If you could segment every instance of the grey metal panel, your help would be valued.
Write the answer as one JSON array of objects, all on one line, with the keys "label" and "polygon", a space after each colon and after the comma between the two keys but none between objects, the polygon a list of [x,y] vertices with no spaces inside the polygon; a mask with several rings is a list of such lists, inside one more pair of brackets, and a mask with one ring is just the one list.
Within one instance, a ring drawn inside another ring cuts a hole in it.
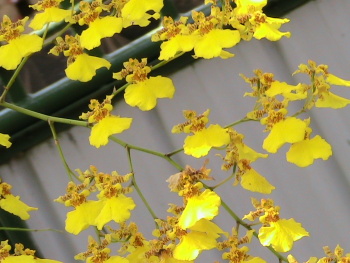
[{"label": "grey metal panel", "polygon": [[[299,78],[290,76],[298,65],[312,59],[319,63],[329,64],[331,72],[341,77],[350,79],[350,55],[348,49],[350,35],[348,11],[350,7],[349,1],[341,0],[318,0],[305,5],[286,16],[292,20],[282,29],[292,31],[292,37],[276,43],[265,41],[254,41],[240,44],[231,51],[237,55],[229,60],[214,59],[209,61],[201,60],[172,75],[177,91],[173,100],[159,100],[159,107],[150,112],[141,112],[122,103],[116,105],[115,113],[134,118],[132,129],[127,131],[118,137],[139,146],[165,152],[169,152],[182,146],[184,135],[168,135],[173,125],[183,121],[181,109],[192,109],[201,112],[210,107],[212,111],[210,117],[212,123],[227,124],[244,116],[254,103],[252,99],[241,97],[250,88],[237,74],[242,73],[251,76],[252,70],[258,68],[275,73],[277,79],[293,83],[298,82]],[[322,246],[341,244],[346,251],[350,251],[349,225],[350,209],[347,204],[350,199],[349,175],[350,137],[349,119],[350,113],[348,108],[339,110],[325,110],[319,109],[312,112],[314,134],[320,134],[333,145],[333,155],[328,162],[317,161],[314,166],[304,169],[299,168],[285,161],[286,146],[278,154],[254,163],[254,168],[269,179],[277,188],[271,196],[282,208],[281,216],[286,218],[293,217],[304,225],[312,236],[296,242],[293,254],[304,261],[310,256],[323,257]],[[1,166],[0,173],[4,180],[14,184],[14,194],[20,194],[27,203],[33,206],[43,207],[41,211],[33,212],[29,223],[32,228],[64,228],[65,213],[69,210],[60,204],[50,202],[64,193],[67,179],[63,166],[60,162],[53,142],[49,141],[39,145],[8,164]],[[112,142],[107,146],[97,150],[88,145],[89,130],[82,128],[74,128],[60,135],[62,148],[72,169],[78,168],[85,170],[91,164],[96,165],[101,171],[108,172],[116,170],[122,174],[129,172],[125,150]],[[181,201],[175,194],[171,194],[167,191],[165,179],[177,171],[172,166],[155,157],[138,152],[132,151],[137,179],[141,188],[159,216],[166,216],[165,210],[168,203]],[[82,239],[71,235],[48,232],[34,234],[47,257],[69,262],[74,254],[85,250],[87,233],[84,232]],[[229,184],[217,189],[227,203],[231,203],[238,214],[243,216],[250,208],[250,196],[260,198],[264,195],[247,193],[238,186],[234,187]],[[263,127],[255,123],[246,123],[236,129],[246,134],[246,143],[258,151],[266,134],[262,134]],[[136,199],[138,206],[132,218],[140,223],[149,238],[153,223],[149,223],[151,218],[138,199]],[[209,167],[213,169],[212,175],[219,181],[223,176],[219,168],[221,163],[214,150],[210,155]],[[196,168],[201,166],[205,158],[199,159],[180,155],[175,157],[182,165],[189,164]],[[256,245],[253,252],[269,261],[277,261],[267,250]],[[225,230],[230,231],[233,221],[226,218],[224,210],[216,221],[223,223]],[[220,253],[215,252],[210,254],[203,252],[204,257],[197,262],[211,262],[215,259],[220,260]],[[344,88],[338,88],[339,92],[350,98],[349,90]]]}]

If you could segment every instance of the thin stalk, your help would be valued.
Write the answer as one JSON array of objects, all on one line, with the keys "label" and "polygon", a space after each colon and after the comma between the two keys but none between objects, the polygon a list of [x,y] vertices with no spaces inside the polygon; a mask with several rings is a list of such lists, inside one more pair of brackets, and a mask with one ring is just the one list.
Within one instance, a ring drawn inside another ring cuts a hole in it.
[{"label": "thin stalk", "polygon": [[236,221],[236,229],[237,235],[239,233],[239,229],[240,225],[239,222]]},{"label": "thin stalk", "polygon": [[256,120],[250,119],[246,117],[242,118],[242,119],[237,121],[225,126],[224,128],[227,128],[235,126],[241,123],[247,122],[250,121],[258,121]]},{"label": "thin stalk", "polygon": [[132,160],[131,155],[131,149],[128,147],[126,147],[128,159],[130,170],[131,174],[132,172],[132,177],[134,177],[134,172]]},{"label": "thin stalk", "polygon": [[232,179],[235,175],[235,173],[237,165],[235,164],[233,168],[232,174],[230,176],[223,180],[219,183],[214,186],[210,187],[208,187],[212,190],[213,190],[219,187],[227,182]]},{"label": "thin stalk", "polygon": [[158,218],[153,210],[147,201],[147,200],[144,196],[137,183],[136,180],[133,168],[133,166],[130,149],[129,147],[126,147],[129,164],[131,173],[132,173],[132,185],[135,189],[142,201],[151,215],[154,220],[155,225],[158,227],[157,223],[155,221]]},{"label": "thin stalk", "polygon": [[[148,203],[146,199],[142,193],[136,182],[134,175],[132,178],[132,184],[135,189],[137,192],[139,196],[142,200],[142,201],[151,215],[154,220],[158,218],[154,212],[151,207]],[[156,226],[157,228],[157,223]]]},{"label": "thin stalk", "polygon": [[75,15],[74,14],[75,2],[74,0],[73,0],[71,2],[71,16]]},{"label": "thin stalk", "polygon": [[60,230],[54,229],[50,229],[52,228],[46,229],[31,229],[23,228],[7,227],[0,227],[0,230],[15,231],[33,232],[37,232],[50,231],[61,233],[63,233],[65,232]]},{"label": "thin stalk", "polygon": [[65,158],[61,147],[59,141],[54,125],[54,123],[50,120],[49,119],[48,123],[50,127],[55,144],[57,148],[62,162],[65,168],[67,173],[70,180],[71,181],[73,181],[73,177],[77,178],[76,177],[76,176],[72,170],[70,168],[67,163]]},{"label": "thin stalk", "polygon": [[171,156],[181,152],[185,149],[183,148],[179,148],[181,149],[178,149],[172,152],[166,154],[168,157],[172,157]]},{"label": "thin stalk", "polygon": [[47,23],[46,26],[44,33],[42,37],[43,41],[45,41],[46,37],[47,36],[50,23]]},{"label": "thin stalk", "polygon": [[167,155],[167,154],[155,151],[140,147],[130,144],[127,143],[122,140],[119,139],[114,136],[110,136],[109,138],[113,141],[124,147],[143,152],[153,155],[157,156],[166,160],[180,171],[183,169],[182,166],[177,163]]},{"label": "thin stalk", "polygon": [[126,89],[131,83],[127,83],[125,84],[121,87],[116,90],[112,93],[113,97],[114,97]]},{"label": "thin stalk", "polygon": [[185,52],[181,52],[177,54],[174,57],[167,60],[164,60],[151,67],[151,71],[153,71],[165,65],[171,61],[183,55],[184,53],[185,55]]},{"label": "thin stalk", "polygon": [[230,176],[223,180],[219,183],[211,187],[208,188],[212,190],[213,190],[221,186],[230,180],[234,177],[234,174],[231,174]]},{"label": "thin stalk", "polygon": [[0,97],[0,103],[4,102],[7,94],[18,76],[23,67],[27,61],[29,59],[30,55],[24,58],[23,59],[13,74],[7,85],[4,88],[4,90],[1,96]]},{"label": "thin stalk", "polygon": [[[133,183],[132,184],[135,189],[137,192],[139,196],[142,200],[142,201],[151,215],[154,220],[158,218],[154,212],[144,196],[141,191],[137,184],[134,175],[132,178]],[[157,228],[158,226],[155,222],[156,226]]]},{"label": "thin stalk", "polygon": [[296,117],[305,112],[307,111],[305,110],[307,109],[303,108],[302,109],[298,111],[292,115],[290,116],[295,117]]},{"label": "thin stalk", "polygon": [[54,117],[36,112],[31,110],[26,109],[16,105],[6,102],[0,102],[0,106],[2,106],[24,114],[45,121],[49,121],[61,123],[78,126],[88,127],[91,125],[86,122],[84,121],[79,121],[70,119],[55,117]]}]

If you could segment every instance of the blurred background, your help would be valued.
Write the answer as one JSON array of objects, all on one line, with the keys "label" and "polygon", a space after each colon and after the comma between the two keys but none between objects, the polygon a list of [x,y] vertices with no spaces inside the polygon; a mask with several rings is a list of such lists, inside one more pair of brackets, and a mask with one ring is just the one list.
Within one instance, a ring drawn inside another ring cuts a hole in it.
[{"label": "blurred background", "polygon": [[[159,100],[157,107],[150,112],[142,112],[125,104],[120,97],[115,103],[115,113],[124,117],[134,117],[132,128],[117,137],[135,145],[166,153],[182,147],[184,134],[170,134],[173,125],[183,122],[182,109],[190,109],[202,114],[207,108],[211,109],[210,120],[223,126],[240,119],[254,106],[254,99],[242,96],[251,89],[238,74],[253,76],[253,70],[258,69],[275,74],[275,79],[293,84],[308,80],[300,75],[292,76],[298,65],[311,59],[320,64],[328,64],[330,72],[344,79],[350,79],[350,55],[349,51],[350,33],[349,0],[316,0],[312,1],[270,1],[266,12],[271,15],[287,17],[292,21],[282,26],[282,31],[291,31],[292,37],[277,42],[261,41],[242,42],[229,51],[236,55],[232,59],[193,60],[189,55],[174,61],[159,72],[173,79],[176,89],[175,98]],[[313,135],[319,134],[333,146],[333,156],[327,161],[318,160],[311,167],[301,168],[286,162],[285,157],[288,146],[283,147],[279,153],[254,163],[253,167],[276,186],[276,190],[269,196],[248,192],[230,182],[219,188],[218,192],[241,218],[252,209],[250,198],[272,198],[281,208],[281,218],[295,218],[311,234],[296,243],[291,253],[301,262],[308,260],[309,256],[324,257],[322,247],[328,245],[333,250],[338,243],[350,253],[350,207],[348,203],[350,199],[350,108],[337,109],[316,109],[310,112]],[[0,177],[14,186],[13,193],[20,196],[27,204],[41,209],[33,212],[27,226],[35,229],[50,228],[63,230],[66,214],[71,209],[51,201],[65,193],[68,178],[49,130],[48,125],[30,118],[24,118],[8,110],[2,110],[0,114],[0,131],[13,136],[13,147],[1,151]],[[11,101],[48,114],[76,118],[87,109],[89,99],[103,96],[115,86],[120,87],[120,83],[112,82],[111,73],[102,72],[89,84],[73,83],[63,77],[62,71],[66,66],[65,57],[53,58],[51,63],[45,55],[33,56],[32,64],[27,64],[18,84],[20,95],[12,94]],[[113,142],[97,150],[88,143],[89,129],[77,127],[69,128],[58,125],[61,146],[71,169],[87,170],[93,164],[101,171],[108,173],[115,170],[122,174],[129,172],[126,150]],[[166,217],[169,203],[182,203],[176,194],[169,192],[165,179],[178,171],[162,159],[132,150],[136,179],[141,189],[159,217]],[[93,231],[88,230],[77,236],[64,233],[42,232],[27,236],[29,244],[36,245],[43,257],[70,262],[75,254],[86,251],[87,235],[94,235]],[[149,57],[149,61],[156,60],[160,45],[149,43],[150,33],[131,31],[103,43],[102,51],[113,61],[113,73],[120,69],[123,56]],[[213,170],[211,175],[219,182],[230,174],[220,170],[221,160],[213,150],[208,157],[198,159],[180,154],[174,157],[184,167],[187,163],[198,170],[209,157],[208,168]],[[262,153],[261,145],[266,136],[261,125],[247,122],[236,127],[238,131],[245,134],[245,144]],[[133,211],[131,220],[136,221],[147,237],[152,238],[153,221],[137,196],[133,194],[138,207]],[[268,263],[279,260],[254,240],[251,255],[263,257]],[[225,230],[229,232],[235,223],[223,209],[215,221]],[[187,12],[201,3],[201,1],[174,1],[173,5],[179,13]],[[219,251],[204,252],[196,262],[223,262]],[[23,16],[17,3],[2,1],[0,11],[12,9],[14,18]],[[21,224],[4,212],[0,217],[1,226],[8,226]],[[9,238],[15,242],[22,237],[22,232],[2,232],[2,238]],[[350,89],[338,86],[333,92],[350,99]],[[6,84],[7,73],[1,70],[1,78]],[[297,110],[300,105],[294,104],[291,110]]]}]

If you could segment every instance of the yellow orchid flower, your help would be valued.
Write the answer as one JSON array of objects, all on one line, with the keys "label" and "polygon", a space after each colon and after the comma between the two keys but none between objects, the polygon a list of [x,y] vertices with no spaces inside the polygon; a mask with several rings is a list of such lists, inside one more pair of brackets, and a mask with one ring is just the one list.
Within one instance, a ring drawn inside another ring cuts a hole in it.
[{"label": "yellow orchid flower", "polygon": [[307,138],[299,142],[297,142],[291,145],[290,150],[286,153],[287,161],[295,164],[300,167],[305,167],[313,164],[314,160],[320,158],[327,160],[332,154],[332,149],[330,145],[322,138],[318,135],[317,135],[311,139]]},{"label": "yellow orchid flower", "polygon": [[192,156],[198,158],[202,157],[207,155],[212,147],[220,147],[229,143],[229,136],[226,129],[221,127],[221,126],[217,124],[215,125],[211,125],[207,128],[204,128],[190,136],[187,136],[184,142],[184,153]]},{"label": "yellow orchid flower", "polygon": [[[132,25],[138,25],[142,27],[149,25],[151,18],[156,19],[160,19],[160,11],[163,7],[163,0],[154,0],[150,1],[138,0],[129,0],[124,6],[121,11],[121,16],[123,19],[123,27],[128,27]],[[154,12],[153,14],[149,14],[150,10]]]},{"label": "yellow orchid flower", "polygon": [[84,52],[80,42],[80,38],[77,34],[75,37],[66,35],[64,40],[60,37],[56,38],[57,43],[56,46],[51,49],[49,53],[58,56],[61,52],[68,57],[67,65],[68,65],[65,71],[68,78],[79,81],[84,82],[90,81],[96,74],[97,70],[104,67],[109,69],[111,65],[107,60],[102,58],[91,56],[85,53]]},{"label": "yellow orchid flower", "polygon": [[111,242],[111,235],[107,234],[104,237],[103,241],[101,243],[97,242],[90,236],[88,238],[88,248],[86,252],[81,253],[77,254],[74,258],[76,260],[85,260],[86,263],[93,263],[97,262],[102,263],[128,263],[130,262],[126,259],[122,257],[118,256],[112,256],[110,255],[111,251],[112,250],[108,247]]},{"label": "yellow orchid flower", "polygon": [[256,11],[261,11],[263,7],[267,4],[267,0],[234,0],[236,6],[234,10],[234,14],[239,16],[240,15],[246,15],[250,13],[254,13]]},{"label": "yellow orchid flower", "polygon": [[80,1],[79,6],[81,12],[70,19],[70,22],[75,23],[79,23],[80,26],[87,25],[88,27],[87,29],[83,30],[80,36],[80,45],[84,48],[90,50],[101,45],[101,38],[111,37],[115,34],[121,32],[122,28],[122,18],[114,16],[101,16],[102,11],[109,11],[110,7],[104,4],[103,4],[101,0],[95,0],[90,3],[86,1]]},{"label": "yellow orchid flower", "polygon": [[8,148],[13,144],[9,141],[10,137],[8,134],[4,134],[0,133],[0,145],[5,146],[7,148]]},{"label": "yellow orchid flower", "polygon": [[212,249],[216,247],[217,243],[216,239],[220,237],[220,234],[227,234],[223,230],[214,223],[206,219],[202,219],[198,221],[192,226],[188,229],[191,231],[184,235],[180,238],[180,242],[175,248],[173,252],[174,258],[180,260],[193,260],[197,258],[200,253],[204,250],[208,250]]},{"label": "yellow orchid flower", "polygon": [[91,56],[84,53],[80,54],[75,57],[75,61],[69,65],[68,66],[65,70],[67,77],[73,80],[77,80],[83,82],[87,82],[91,80],[96,74],[96,71],[101,68],[105,67],[105,68],[109,69],[111,65],[108,61],[102,58]]},{"label": "yellow orchid flower", "polygon": [[241,40],[240,35],[237,30],[223,29],[211,29],[209,33],[204,34],[198,39],[196,41],[194,45],[194,49],[195,57],[201,57],[206,59],[210,59],[216,57],[220,57],[225,59],[228,58],[233,57],[233,54],[223,50],[223,48],[230,48],[236,45]]},{"label": "yellow orchid flower", "polygon": [[162,41],[160,55],[158,59],[161,60],[168,60],[172,58],[177,54],[181,52],[187,52],[191,51],[194,47],[195,43],[199,37],[198,35],[193,35],[190,30],[186,23],[188,19],[187,17],[180,17],[178,21],[175,22],[172,17],[164,17],[162,22],[163,28],[161,31],[159,31],[152,35],[152,42]]},{"label": "yellow orchid flower", "polygon": [[210,220],[217,216],[219,212],[219,207],[221,203],[220,197],[214,192],[208,189],[207,189],[199,195],[194,196],[187,199],[187,203],[185,209],[182,213],[179,219],[179,225],[182,229],[186,229],[192,226],[201,219],[204,218]]},{"label": "yellow orchid flower", "polygon": [[254,21],[253,24],[256,24],[254,34],[253,33],[254,38],[259,39],[265,38],[271,41],[275,41],[279,40],[283,37],[285,37],[289,38],[292,34],[289,32],[281,32],[278,30],[281,26],[281,25],[290,21],[289,19],[284,19],[267,17],[266,15],[262,14],[256,16]]},{"label": "yellow orchid flower", "polygon": [[278,95],[282,95],[285,98],[291,101],[298,100],[306,99],[307,95],[307,93],[302,84],[300,82],[297,86],[287,84],[286,82],[274,81],[273,80],[270,87],[266,90],[265,95],[269,96],[270,97],[274,97]]},{"label": "yellow orchid flower", "polygon": [[249,169],[244,171],[241,177],[240,183],[243,188],[250,191],[255,192],[266,194],[270,194],[275,188],[274,186],[269,183],[267,179],[258,173],[255,169],[251,168]]},{"label": "yellow orchid flower", "polygon": [[14,70],[19,65],[23,58],[41,50],[43,43],[43,39],[36,35],[21,34],[24,30],[25,24],[30,17],[26,17],[14,23],[11,20],[8,16],[4,15],[3,20],[0,26],[0,41],[5,41],[8,43],[0,46],[0,66],[8,70]]},{"label": "yellow orchid flower", "polygon": [[71,10],[67,10],[59,8],[60,3],[64,0],[41,0],[36,3],[36,4],[28,6],[38,11],[43,11],[43,12],[35,14],[34,18],[32,20],[28,26],[35,30],[39,30],[41,29],[47,24],[51,22],[59,22],[64,20],[71,16],[72,12]]},{"label": "yellow orchid flower", "polygon": [[207,155],[212,147],[220,147],[229,144],[230,140],[230,136],[227,129],[223,128],[219,125],[211,125],[207,128],[205,127],[208,121],[209,110],[198,116],[196,112],[190,110],[186,110],[182,113],[187,120],[185,123],[176,125],[172,128],[172,133],[178,133],[182,132],[189,133],[193,133],[193,135],[187,136],[184,142],[184,153],[192,156],[198,158]]},{"label": "yellow orchid flower", "polygon": [[125,91],[124,97],[127,104],[134,107],[136,106],[143,111],[147,111],[153,109],[157,104],[157,98],[173,98],[175,90],[172,80],[169,78],[158,76],[156,77],[151,77],[142,81],[132,84],[127,87]]},{"label": "yellow orchid flower", "polygon": [[275,222],[271,222],[269,226],[265,227],[261,227],[259,231],[259,240],[263,246],[271,246],[278,252],[286,252],[291,250],[293,246],[294,242],[302,238],[302,237],[309,236],[309,233],[302,227],[300,223],[296,222],[293,218],[289,219],[281,219]]},{"label": "yellow orchid flower", "polygon": [[10,254],[11,248],[12,247],[8,244],[8,240],[4,240],[6,241],[1,241],[0,247],[1,261],[3,263],[61,263],[63,262],[54,260],[48,259],[41,259],[35,256],[35,251],[27,248],[25,250],[23,244],[17,243],[15,246],[14,251],[16,252]]},{"label": "yellow orchid flower", "polygon": [[12,186],[4,182],[0,182],[0,208],[1,208],[6,211],[20,217],[22,220],[26,220],[30,218],[30,214],[28,212],[35,210],[38,210],[38,208],[28,206],[28,205],[21,201],[19,196],[15,196],[11,194],[11,190]]},{"label": "yellow orchid flower", "polygon": [[[67,213],[66,222],[66,231],[76,235],[90,226],[96,226],[100,231],[104,226],[105,224],[111,221],[114,221],[118,223],[124,223],[130,216],[130,210],[134,209],[135,205],[133,199],[124,195],[132,191],[131,187],[122,187],[121,183],[129,181],[131,174],[121,176],[115,171],[110,174],[99,173],[96,167],[91,166],[90,169],[83,173],[79,169],[78,172],[83,183],[77,186],[74,182],[69,182],[67,188],[67,194],[56,199],[57,202],[63,203],[67,206],[71,206],[75,209]],[[92,194],[90,193],[96,191],[101,191],[97,196],[98,200],[89,200],[86,198]],[[92,183],[91,178],[94,178],[92,187]]]},{"label": "yellow orchid flower", "polygon": [[70,233],[76,235],[77,235],[82,231],[87,229],[88,227],[97,225],[96,224],[96,218],[99,214],[101,209],[102,203],[98,201],[87,201],[77,205],[74,210],[67,213],[65,224],[65,230]]},{"label": "yellow orchid flower", "polygon": [[91,134],[89,138],[90,144],[98,148],[107,144],[108,144],[108,137],[114,134],[120,133],[130,128],[132,122],[132,118],[122,118],[118,116],[116,116],[110,115],[112,116],[107,116],[98,122],[93,126],[91,130]]},{"label": "yellow orchid flower", "polygon": [[332,85],[343,86],[350,87],[350,81],[338,77],[328,72],[328,66],[323,64],[317,65],[315,61],[309,60],[307,64],[303,64],[299,65],[299,69],[292,74],[301,73],[308,74],[313,85],[308,85],[310,95],[309,101],[305,108],[310,109],[314,106],[322,108],[331,108],[335,109],[342,108],[350,104],[350,100],[339,96],[331,92]]},{"label": "yellow orchid flower", "polygon": [[127,197],[122,194],[118,194],[114,196],[108,196],[106,191],[102,191],[98,196],[100,200],[99,205],[99,211],[100,211],[98,215],[95,219],[96,225],[99,230],[101,230],[105,224],[111,221],[115,222],[120,223],[124,222],[130,218],[130,210],[134,209],[136,205],[131,197]]},{"label": "yellow orchid flower", "polygon": [[295,143],[303,140],[305,135],[306,123],[302,120],[298,119],[294,117],[288,117],[285,119],[280,121],[273,125],[269,135],[265,139],[263,143],[263,149],[271,153],[276,153],[278,149],[286,143]]},{"label": "yellow orchid flower", "polygon": [[247,219],[251,221],[255,221],[258,217],[263,226],[259,230],[258,238],[263,246],[271,246],[278,252],[286,252],[291,250],[293,246],[294,242],[302,238],[302,237],[309,236],[309,233],[304,229],[300,223],[296,222],[293,218],[287,219],[281,219],[279,211],[280,207],[274,205],[274,201],[271,199],[261,199],[260,203],[256,198],[252,198],[252,203],[256,210],[257,211],[252,211],[247,215],[244,216],[243,219]]},{"label": "yellow orchid flower", "polygon": [[113,78],[120,80],[125,78],[128,83],[130,83],[125,90],[124,97],[127,104],[133,107],[137,106],[140,110],[147,111],[153,109],[157,104],[157,98],[173,98],[175,92],[175,88],[171,79],[162,76],[150,77],[147,76],[151,69],[151,68],[147,66],[147,59],[142,59],[140,62],[136,59],[130,59],[129,61],[124,63],[125,69],[119,72],[113,74]]},{"label": "yellow orchid flower", "polygon": [[81,46],[89,50],[90,50],[101,45],[101,38],[111,37],[115,34],[121,32],[122,28],[122,19],[116,17],[106,16],[108,17],[97,18],[93,21],[89,23],[89,27],[81,33],[80,42],[81,40]]},{"label": "yellow orchid flower", "polygon": [[91,133],[89,139],[91,145],[97,148],[108,144],[109,140],[108,141],[109,136],[115,134],[120,133],[130,128],[132,122],[132,118],[124,118],[117,116],[111,114],[113,107],[111,103],[113,96],[106,96],[105,100],[101,103],[94,99],[90,101],[89,107],[91,111],[84,113],[80,116],[81,119],[86,120],[90,123],[95,125],[91,129]]}]

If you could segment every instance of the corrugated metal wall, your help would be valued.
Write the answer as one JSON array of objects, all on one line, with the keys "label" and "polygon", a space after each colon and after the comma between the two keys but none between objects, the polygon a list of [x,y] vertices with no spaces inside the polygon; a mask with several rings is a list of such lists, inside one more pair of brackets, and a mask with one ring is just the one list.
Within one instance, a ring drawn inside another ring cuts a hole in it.
[{"label": "corrugated metal wall", "polygon": [[[329,65],[331,73],[350,80],[350,55],[348,46],[350,41],[350,2],[346,0],[319,0],[308,3],[286,16],[292,20],[283,29],[292,31],[292,37],[276,43],[265,41],[255,41],[240,44],[231,51],[237,55],[229,60],[214,59],[209,61],[201,60],[179,71],[171,76],[178,90],[173,100],[161,100],[155,110],[148,112],[141,112],[122,103],[116,105],[117,114],[134,118],[133,128],[119,137],[133,144],[164,152],[169,152],[182,146],[184,135],[169,135],[172,126],[183,121],[182,109],[192,109],[202,113],[207,107],[211,109],[210,119],[215,123],[225,125],[241,118],[253,106],[253,100],[248,98],[242,99],[244,92],[249,91],[249,86],[238,76],[239,72],[251,77],[253,69],[260,68],[265,71],[275,73],[277,79],[291,83],[297,83],[299,78],[290,76],[300,63],[306,63],[308,59]],[[333,147],[333,156],[326,162],[318,161],[311,167],[302,169],[286,162],[283,151],[255,164],[254,167],[277,187],[271,196],[282,208],[281,215],[286,218],[293,217],[309,231],[311,236],[296,242],[293,254],[302,261],[307,260],[309,256],[323,257],[322,246],[329,245],[332,249],[339,243],[350,253],[350,207],[347,203],[350,199],[350,108],[338,110],[325,110],[319,109],[312,112],[312,125],[315,134],[321,134]],[[33,213],[28,225],[33,228],[50,228],[63,229],[67,209],[62,205],[51,201],[64,193],[68,178],[58,155],[53,140],[49,140],[0,167],[0,174],[3,179],[14,185],[14,194],[20,194],[28,204],[42,208]],[[74,128],[59,135],[61,145],[71,168],[86,170],[91,163],[104,172],[115,170],[122,174],[129,172],[126,150],[112,142],[107,146],[97,150],[88,145],[89,129]],[[176,171],[171,165],[155,157],[139,152],[132,151],[137,181],[149,202],[153,205],[158,216],[167,216],[165,211],[169,202],[181,202],[175,195],[168,192],[165,180]],[[46,257],[72,263],[73,255],[86,249],[86,236],[92,232],[84,231],[83,237],[51,232],[36,233],[35,237]],[[242,216],[250,211],[250,195],[261,199],[263,195],[247,193],[239,187],[234,187],[229,184],[218,189],[225,201],[233,206],[235,211]],[[263,128],[256,123],[247,123],[238,126],[237,130],[246,134],[246,143],[255,149],[260,149],[263,140],[266,135],[261,132]],[[138,208],[134,211],[132,219],[142,224],[142,229],[149,238],[153,226],[150,215],[142,206],[141,201],[136,198]],[[221,162],[214,152],[210,157],[209,167],[213,169],[212,175],[219,181],[223,176],[219,168]],[[203,163],[204,159],[199,160],[179,155],[175,157],[183,165],[188,164],[198,169]],[[267,249],[256,246],[254,253],[261,256],[270,263],[277,261]],[[226,231],[235,224],[232,219],[227,219],[224,210],[217,221],[223,224]],[[222,259],[219,252],[211,252],[197,262],[211,262]],[[340,88],[338,93],[350,98],[350,89]]]}]

